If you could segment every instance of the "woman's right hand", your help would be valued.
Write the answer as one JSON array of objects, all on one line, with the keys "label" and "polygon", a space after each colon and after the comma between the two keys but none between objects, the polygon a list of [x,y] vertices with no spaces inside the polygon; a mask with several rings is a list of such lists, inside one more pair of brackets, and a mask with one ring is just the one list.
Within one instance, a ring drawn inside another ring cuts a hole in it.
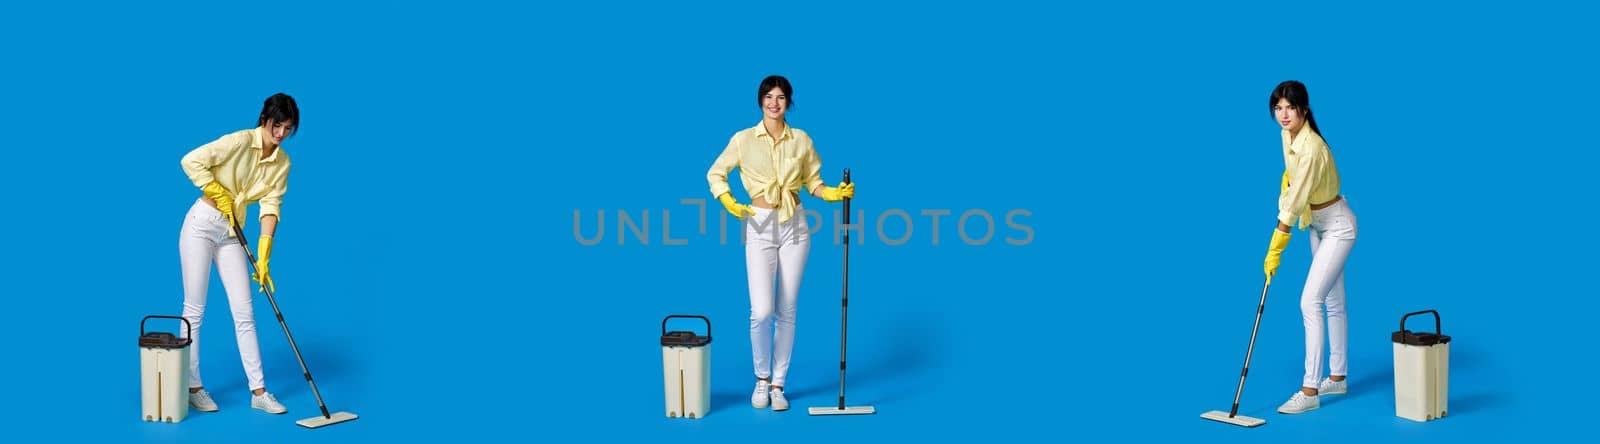
[{"label": "woman's right hand", "polygon": [[756,214],[747,206],[739,203],[731,196],[731,193],[724,193],[717,198],[722,204],[726,210],[736,218],[742,219],[748,215]]},{"label": "woman's right hand", "polygon": [[234,205],[233,198],[223,186],[218,182],[213,181],[200,189],[206,197],[210,198],[232,227],[238,227],[234,214]]}]

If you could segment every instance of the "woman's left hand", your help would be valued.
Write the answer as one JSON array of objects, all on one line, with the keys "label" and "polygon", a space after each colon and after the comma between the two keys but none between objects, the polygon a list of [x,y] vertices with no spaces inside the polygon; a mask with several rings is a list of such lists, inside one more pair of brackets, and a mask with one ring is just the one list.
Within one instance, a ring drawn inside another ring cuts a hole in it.
[{"label": "woman's left hand", "polygon": [[1291,237],[1291,233],[1287,231],[1287,227],[1280,227],[1273,231],[1272,237],[1269,243],[1269,250],[1264,260],[1264,270],[1268,286],[1281,263],[1281,257],[1288,244]]},{"label": "woman's left hand", "polygon": [[260,284],[263,292],[275,292],[275,286],[269,274],[269,264],[273,240],[272,236],[262,235],[258,241],[258,259],[255,265],[256,274],[252,276],[253,280]]},{"label": "woman's left hand", "polygon": [[841,182],[838,187],[829,187],[825,186],[819,191],[818,196],[826,201],[833,202],[853,198],[854,194],[854,182]]}]

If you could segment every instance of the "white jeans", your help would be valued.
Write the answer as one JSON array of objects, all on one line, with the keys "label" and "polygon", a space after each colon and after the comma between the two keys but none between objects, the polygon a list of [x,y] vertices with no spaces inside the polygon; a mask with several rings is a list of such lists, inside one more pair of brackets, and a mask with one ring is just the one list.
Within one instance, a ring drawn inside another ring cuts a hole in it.
[{"label": "white jeans", "polygon": [[[777,211],[752,207],[756,214],[744,219],[747,269],[751,311],[750,322],[750,335],[756,376],[763,379],[770,378],[773,386],[784,386],[794,342],[797,299],[810,245],[810,232],[802,209],[797,207],[789,221],[777,222]],[[781,277],[775,299],[774,288],[775,275]]]},{"label": "white jeans", "polygon": [[1305,334],[1305,373],[1303,379],[1303,387],[1317,388],[1322,378],[1323,357],[1324,307],[1325,309],[1330,375],[1347,376],[1347,358],[1348,326],[1345,303],[1346,298],[1343,274],[1344,266],[1357,237],[1357,219],[1344,198],[1337,202],[1320,210],[1313,211],[1313,220],[1309,232],[1313,257],[1302,294],[1301,305]]},{"label": "white jeans", "polygon": [[226,220],[218,210],[198,200],[187,214],[180,233],[179,248],[184,295],[182,316],[192,325],[192,344],[190,348],[190,387],[201,387],[200,366],[200,336],[209,283],[211,262],[215,261],[232,313],[240,356],[251,390],[264,388],[264,379],[257,340],[247,256],[231,232]]}]

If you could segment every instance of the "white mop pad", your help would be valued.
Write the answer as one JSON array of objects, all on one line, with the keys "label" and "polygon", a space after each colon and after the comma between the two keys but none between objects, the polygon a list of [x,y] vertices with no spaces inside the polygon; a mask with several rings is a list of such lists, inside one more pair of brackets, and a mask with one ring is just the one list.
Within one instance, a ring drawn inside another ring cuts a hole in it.
[{"label": "white mop pad", "polygon": [[1247,427],[1255,427],[1264,424],[1266,421],[1262,419],[1241,415],[1237,415],[1230,417],[1228,412],[1214,410],[1202,414],[1201,417],[1207,419]]},{"label": "white mop pad", "polygon": [[324,426],[357,419],[357,415],[347,412],[338,412],[326,417],[320,415],[296,421],[297,424],[309,428],[316,428]]},{"label": "white mop pad", "polygon": [[833,407],[809,407],[809,414],[814,416],[823,415],[846,415],[869,414],[874,414],[876,409],[872,406],[852,406],[843,408]]}]

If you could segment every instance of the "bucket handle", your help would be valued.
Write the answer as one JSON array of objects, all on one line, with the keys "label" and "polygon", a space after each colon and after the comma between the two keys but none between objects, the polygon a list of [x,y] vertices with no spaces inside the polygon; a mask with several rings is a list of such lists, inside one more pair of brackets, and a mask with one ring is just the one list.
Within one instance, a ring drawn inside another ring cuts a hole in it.
[{"label": "bucket handle", "polygon": [[711,337],[711,323],[707,317],[700,315],[669,315],[662,320],[662,334],[664,337],[667,333],[666,327],[668,320],[675,318],[698,318],[704,321],[706,326],[706,337]]},{"label": "bucket handle", "polygon": [[140,337],[144,336],[145,332],[145,322],[152,318],[177,319],[183,321],[186,332],[185,337],[192,337],[192,326],[188,320],[179,316],[157,315],[148,315],[141,320],[140,327]]},{"label": "bucket handle", "polygon": [[1400,322],[1400,331],[1406,331],[1405,327],[1407,318],[1414,315],[1427,314],[1432,314],[1435,319],[1435,335],[1440,335],[1442,333],[1440,317],[1437,311],[1429,309],[1431,310],[1426,310],[1409,313],[1403,316]]}]

